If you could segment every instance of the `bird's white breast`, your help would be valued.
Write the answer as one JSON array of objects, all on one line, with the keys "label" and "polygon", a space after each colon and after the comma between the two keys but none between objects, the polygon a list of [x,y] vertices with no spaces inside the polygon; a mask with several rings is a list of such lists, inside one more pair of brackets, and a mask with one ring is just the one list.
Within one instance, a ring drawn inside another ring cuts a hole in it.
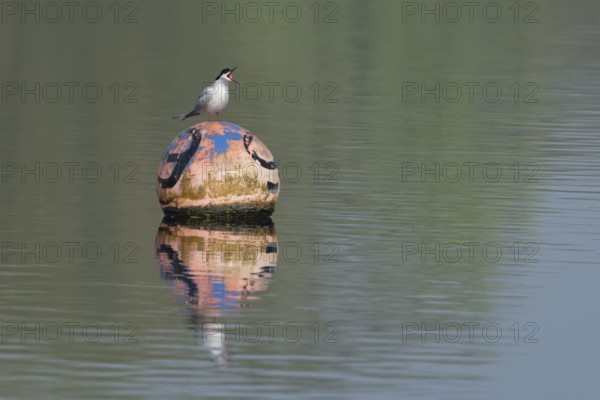
[{"label": "bird's white breast", "polygon": [[221,112],[225,108],[228,103],[229,97],[228,89],[228,85],[223,82],[219,81],[214,83],[214,88],[213,93],[208,97],[210,97],[206,108],[207,112],[211,114]]}]

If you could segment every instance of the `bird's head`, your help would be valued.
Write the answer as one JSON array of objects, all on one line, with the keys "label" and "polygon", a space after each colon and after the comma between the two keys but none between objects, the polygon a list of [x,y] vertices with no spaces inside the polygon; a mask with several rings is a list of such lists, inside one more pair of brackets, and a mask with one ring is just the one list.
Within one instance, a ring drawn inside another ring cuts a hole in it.
[{"label": "bird's head", "polygon": [[235,71],[237,67],[235,67],[232,69],[226,68],[222,70],[216,78],[215,80],[218,80],[223,79],[227,81],[232,81],[238,83],[233,77],[232,75],[233,71]]}]

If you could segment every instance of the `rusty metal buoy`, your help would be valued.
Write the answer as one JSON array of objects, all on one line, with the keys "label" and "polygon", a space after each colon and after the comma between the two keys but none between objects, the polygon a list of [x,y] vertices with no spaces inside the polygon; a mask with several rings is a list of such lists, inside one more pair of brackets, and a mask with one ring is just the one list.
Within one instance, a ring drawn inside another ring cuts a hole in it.
[{"label": "rusty metal buoy", "polygon": [[246,215],[261,216],[268,216],[272,214],[279,196],[280,182],[277,166],[270,151],[256,136],[246,129],[230,123],[206,120],[187,129],[177,136],[169,146],[158,167],[157,196],[165,215],[175,217],[221,217]]}]

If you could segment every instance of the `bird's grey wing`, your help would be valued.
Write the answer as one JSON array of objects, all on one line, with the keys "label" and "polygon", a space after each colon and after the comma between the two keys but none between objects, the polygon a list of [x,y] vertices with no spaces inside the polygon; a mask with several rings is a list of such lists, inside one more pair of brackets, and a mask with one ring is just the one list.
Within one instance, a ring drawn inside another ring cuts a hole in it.
[{"label": "bird's grey wing", "polygon": [[200,110],[204,110],[207,104],[209,99],[209,95],[211,91],[211,86],[209,85],[202,90],[198,97],[198,99],[196,105],[196,109]]}]

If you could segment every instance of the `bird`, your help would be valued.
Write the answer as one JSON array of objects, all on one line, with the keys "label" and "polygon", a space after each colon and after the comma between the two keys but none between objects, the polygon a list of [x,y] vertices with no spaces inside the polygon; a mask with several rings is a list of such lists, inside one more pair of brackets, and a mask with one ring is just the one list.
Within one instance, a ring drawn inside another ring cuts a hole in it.
[{"label": "bird", "polygon": [[210,121],[210,114],[216,114],[218,119],[219,113],[227,106],[229,98],[229,89],[228,85],[231,81],[238,83],[231,74],[236,70],[237,66],[231,69],[225,68],[219,73],[212,84],[204,88],[198,97],[197,101],[193,109],[187,113],[172,117],[172,119],[179,119],[182,121],[193,116],[204,114],[208,115]]}]

